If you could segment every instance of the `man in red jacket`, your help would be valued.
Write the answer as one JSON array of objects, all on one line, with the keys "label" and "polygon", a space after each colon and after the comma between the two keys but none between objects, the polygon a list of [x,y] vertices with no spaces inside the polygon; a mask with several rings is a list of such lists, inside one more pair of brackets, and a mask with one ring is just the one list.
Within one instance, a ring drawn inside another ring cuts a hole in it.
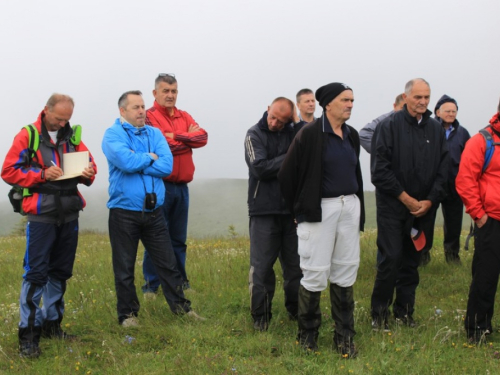
[{"label": "man in red jacket", "polygon": [[[165,201],[163,208],[179,270],[183,278],[183,289],[189,289],[190,286],[185,267],[186,259],[186,246],[189,200],[189,193],[187,184],[192,181],[195,169],[192,157],[192,149],[205,146],[208,138],[207,132],[201,128],[189,114],[176,108],[176,103],[178,92],[177,80],[173,74],[160,73],[156,79],[153,93],[155,100],[153,107],[147,110],[146,124],[159,128],[166,138],[174,158],[173,170],[170,176],[164,179],[165,189]],[[143,287],[143,293],[155,293],[160,285],[158,277],[148,253],[145,250],[143,266],[143,272],[146,283]]]},{"label": "man in red jacket", "polygon": [[[484,340],[485,335],[492,332],[492,318],[494,311],[495,296],[500,272],[500,202],[497,195],[500,190],[500,148],[495,145],[490,146],[494,148],[489,164],[485,165],[485,155],[487,147],[485,137],[478,133],[467,142],[463,151],[456,182],[456,189],[466,207],[466,211],[475,222],[474,237],[475,248],[472,266],[472,281],[470,286],[465,325],[470,344],[477,344]],[[494,142],[500,142],[500,102],[497,111],[490,121],[490,125],[486,129],[491,135]]]},{"label": "man in red jacket", "polygon": [[89,151],[77,133],[69,124],[73,112],[74,102],[70,96],[59,94],[53,94],[33,125],[35,129],[33,136],[39,138],[39,145],[32,159],[29,155],[31,132],[24,128],[17,134],[3,164],[1,176],[4,181],[11,185],[24,188],[27,193],[22,202],[22,207],[28,218],[26,233],[27,244],[23,264],[24,271],[20,297],[20,319],[18,333],[20,356],[27,358],[37,358],[40,354],[39,342],[41,337],[68,340],[76,337],[64,332],[61,325],[65,308],[64,299],[67,279],[71,278],[78,241],[78,213],[85,207],[85,203],[77,188],[80,183],[89,186],[93,183],[97,170],[92,156],[89,152],[89,164],[78,177],[59,179],[63,174],[63,155],[72,152]]}]

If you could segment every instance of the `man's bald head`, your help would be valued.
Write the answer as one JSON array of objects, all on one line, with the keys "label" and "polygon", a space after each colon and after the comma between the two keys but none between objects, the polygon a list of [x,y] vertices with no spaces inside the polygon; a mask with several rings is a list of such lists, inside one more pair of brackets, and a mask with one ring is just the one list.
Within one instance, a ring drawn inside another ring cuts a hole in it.
[{"label": "man's bald head", "polygon": [[274,99],[272,103],[268,108],[268,115],[267,119],[268,125],[270,131],[279,131],[283,129],[285,125],[291,121],[293,113],[294,106],[292,101],[283,97],[279,97]]}]

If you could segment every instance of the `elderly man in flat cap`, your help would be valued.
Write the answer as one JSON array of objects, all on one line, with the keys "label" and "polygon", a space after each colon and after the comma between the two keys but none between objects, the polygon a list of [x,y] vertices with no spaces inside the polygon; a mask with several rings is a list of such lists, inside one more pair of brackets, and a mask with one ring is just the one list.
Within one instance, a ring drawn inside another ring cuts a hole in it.
[{"label": "elderly man in flat cap", "polygon": [[372,140],[371,167],[371,179],[376,188],[378,265],[371,302],[372,326],[373,330],[389,331],[388,319],[395,292],[393,311],[396,323],[413,328],[417,325],[413,317],[416,289],[419,283],[418,268],[422,252],[432,245],[435,213],[438,203],[444,198],[449,165],[448,152],[444,128],[430,116],[432,112],[427,109],[430,99],[430,86],[425,80],[418,78],[409,81],[405,87],[404,99],[406,103],[401,111],[395,113],[384,120],[377,126]]},{"label": "elderly man in flat cap", "polygon": [[326,289],[329,281],[332,316],[335,322],[334,345],[337,350],[345,358],[355,357],[357,353],[353,340],[355,334],[354,325],[354,308],[353,285],[357,277],[360,255],[359,232],[363,230],[364,216],[363,185],[359,161],[360,145],[359,134],[355,129],[344,122],[350,118],[354,99],[352,89],[343,83],[331,83],[316,90],[316,98],[323,109],[323,115],[304,127],[298,134],[291,145],[278,175],[282,192],[298,224],[297,233],[299,240],[298,248],[303,276],[299,290],[298,324],[299,328],[298,341],[304,349],[314,351],[318,349],[318,330],[321,323],[320,296],[322,291]]}]

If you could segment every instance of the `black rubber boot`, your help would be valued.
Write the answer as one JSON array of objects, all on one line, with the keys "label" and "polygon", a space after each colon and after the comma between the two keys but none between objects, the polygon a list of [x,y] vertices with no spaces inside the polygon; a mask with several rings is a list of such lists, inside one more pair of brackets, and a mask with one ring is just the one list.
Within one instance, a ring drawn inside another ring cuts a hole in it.
[{"label": "black rubber boot", "polygon": [[25,328],[19,328],[18,330],[19,346],[20,356],[26,358],[38,358],[41,353],[39,346],[39,342],[41,334],[41,327],[37,326],[29,326]]},{"label": "black rubber boot", "polygon": [[354,344],[353,338],[356,333],[354,329],[354,305],[353,287],[341,287],[335,284],[330,284],[330,291],[331,309],[332,317],[335,322],[335,331],[333,341],[334,348],[345,358],[354,358],[358,354]]},{"label": "black rubber boot", "polygon": [[299,287],[298,310],[298,324],[299,330],[297,339],[304,350],[317,351],[318,347],[317,343],[318,339],[318,331],[321,324],[321,315],[320,304],[321,292],[310,292],[301,285]]}]

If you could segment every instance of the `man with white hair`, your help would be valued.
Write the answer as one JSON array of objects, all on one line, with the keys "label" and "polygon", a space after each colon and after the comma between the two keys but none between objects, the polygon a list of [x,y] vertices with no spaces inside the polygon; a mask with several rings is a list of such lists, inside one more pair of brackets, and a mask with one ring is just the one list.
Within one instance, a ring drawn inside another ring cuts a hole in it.
[{"label": "man with white hair", "polygon": [[388,318],[395,291],[393,311],[397,322],[410,327],[415,327],[417,322],[413,319],[416,289],[419,283],[418,268],[422,249],[432,246],[436,205],[445,197],[449,160],[444,129],[435,119],[430,118],[431,112],[427,109],[430,99],[430,86],[424,79],[418,78],[409,81],[405,87],[404,99],[406,103],[401,111],[397,112],[380,123],[376,130],[372,141],[371,166],[371,179],[376,188],[377,222],[377,244],[378,248],[377,271],[371,302],[372,326],[374,330],[389,331]]}]

